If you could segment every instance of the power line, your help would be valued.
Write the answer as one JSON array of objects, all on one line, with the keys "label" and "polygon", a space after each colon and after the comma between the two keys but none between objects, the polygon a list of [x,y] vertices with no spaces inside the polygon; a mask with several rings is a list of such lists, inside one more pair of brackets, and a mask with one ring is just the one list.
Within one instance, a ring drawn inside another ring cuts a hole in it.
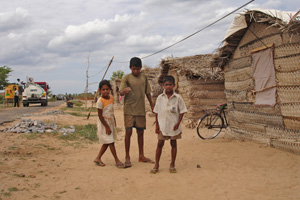
[{"label": "power line", "polygon": [[[177,42],[158,51],[143,57],[140,59],[144,59],[150,57],[166,50],[182,42],[195,35],[204,30],[220,21],[237,11],[246,6],[256,0],[252,0],[234,10],[217,20],[201,29],[193,33]],[[114,62],[121,63],[127,63],[130,61],[126,61],[120,62],[122,61],[116,61]]]},{"label": "power line", "polygon": [[94,77],[99,74],[105,69],[108,67],[106,66],[104,67],[98,72],[92,76],[88,76],[91,78]]}]

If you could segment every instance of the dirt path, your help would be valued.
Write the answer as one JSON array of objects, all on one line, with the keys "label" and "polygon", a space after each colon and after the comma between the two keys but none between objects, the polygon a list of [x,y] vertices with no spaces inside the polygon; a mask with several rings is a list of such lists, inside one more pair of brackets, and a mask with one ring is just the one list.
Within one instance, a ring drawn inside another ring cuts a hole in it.
[{"label": "dirt path", "polygon": [[4,123],[12,122],[13,121],[21,118],[25,114],[30,114],[43,112],[47,110],[52,110],[50,109],[56,108],[61,105],[66,103],[63,101],[57,101],[55,102],[50,102],[49,101],[48,106],[45,107],[38,104],[29,105],[29,107],[22,107],[24,106],[19,107],[15,107],[1,108],[0,111],[0,126]]},{"label": "dirt path", "polygon": [[[33,139],[29,139],[17,134],[0,133],[0,199],[123,199],[127,200],[138,199],[201,199],[205,200],[212,199],[249,200],[258,199],[283,200],[300,199],[300,156],[281,151],[276,149],[255,143],[236,141],[220,137],[210,141],[203,141],[197,137],[195,130],[183,128],[183,138],[178,141],[178,152],[176,166],[179,173],[169,174],[168,169],[170,158],[170,146],[168,142],[165,143],[161,160],[159,173],[155,175],[148,173],[154,165],[136,162],[138,158],[137,149],[137,136],[133,134],[131,150],[132,168],[124,169],[116,169],[109,149],[104,156],[105,167],[94,166],[93,161],[100,147],[98,143],[93,144],[70,142],[47,136]],[[145,133],[145,155],[153,159],[157,142],[153,124],[154,118],[147,117],[147,129]],[[54,117],[42,118],[42,120],[54,120],[70,124],[81,124],[96,123],[96,117],[92,117],[88,120],[82,117],[67,116],[67,118],[58,116]],[[117,152],[120,158],[124,161],[124,134],[122,130],[116,143]],[[123,117],[121,109],[115,111],[118,127],[123,129]]]}]

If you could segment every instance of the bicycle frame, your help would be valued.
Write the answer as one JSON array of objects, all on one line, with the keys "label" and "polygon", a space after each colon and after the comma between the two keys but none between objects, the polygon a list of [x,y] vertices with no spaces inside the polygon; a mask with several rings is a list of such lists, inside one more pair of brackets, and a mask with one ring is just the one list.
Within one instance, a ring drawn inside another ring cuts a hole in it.
[{"label": "bicycle frame", "polygon": [[229,125],[226,117],[225,110],[228,108],[223,108],[222,110],[221,108],[219,113],[223,118],[224,120],[225,118],[224,123],[224,128],[225,128]]},{"label": "bicycle frame", "polygon": [[[223,128],[227,128],[228,124],[229,126],[227,119],[225,111],[227,107],[227,104],[221,104],[223,105],[218,105],[216,109],[214,111],[210,112],[206,112],[197,123],[197,133],[200,138],[205,140],[206,139],[212,139],[216,137],[220,133]],[[206,128],[208,130],[201,130],[202,128]]]}]

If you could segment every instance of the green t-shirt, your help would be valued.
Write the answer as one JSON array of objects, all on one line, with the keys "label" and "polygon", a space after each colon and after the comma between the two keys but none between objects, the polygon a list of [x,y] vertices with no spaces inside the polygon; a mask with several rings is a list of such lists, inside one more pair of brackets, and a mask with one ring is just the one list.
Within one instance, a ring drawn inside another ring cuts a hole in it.
[{"label": "green t-shirt", "polygon": [[151,90],[147,77],[143,74],[142,73],[138,75],[140,76],[134,76],[133,74],[129,74],[124,77],[121,82],[120,89],[120,91],[127,87],[131,87],[131,91],[127,94],[125,95],[124,104],[124,114],[140,116],[145,116],[146,112],[145,111],[145,96],[146,94],[150,94]]}]

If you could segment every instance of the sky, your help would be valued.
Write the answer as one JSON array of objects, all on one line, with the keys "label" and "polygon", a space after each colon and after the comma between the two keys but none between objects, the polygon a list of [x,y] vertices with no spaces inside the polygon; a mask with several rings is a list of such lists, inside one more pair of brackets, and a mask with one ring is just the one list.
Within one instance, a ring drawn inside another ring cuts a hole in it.
[{"label": "sky", "polygon": [[[144,57],[175,43],[219,19],[249,1],[245,0],[236,1],[232,0],[116,0],[103,1],[98,0],[1,0],[0,17],[0,67],[7,66],[13,70],[8,79],[11,83],[16,82],[17,77],[26,82],[26,77],[33,77],[35,81],[46,81],[49,85],[53,94],[81,93],[85,91],[87,79],[86,72],[88,72],[88,91],[92,92],[96,90],[99,83],[103,77],[110,60],[114,57],[113,63],[108,70],[105,79],[109,79],[114,71],[121,70],[126,74],[130,72],[128,60],[133,57]],[[298,11],[300,7],[300,0],[256,0],[244,8],[188,39],[158,54],[142,59],[143,65],[154,68],[159,66],[162,59],[168,57],[181,57],[212,53],[222,45],[222,41],[235,15],[247,9],[261,8],[266,9],[276,9],[286,11]]]}]

